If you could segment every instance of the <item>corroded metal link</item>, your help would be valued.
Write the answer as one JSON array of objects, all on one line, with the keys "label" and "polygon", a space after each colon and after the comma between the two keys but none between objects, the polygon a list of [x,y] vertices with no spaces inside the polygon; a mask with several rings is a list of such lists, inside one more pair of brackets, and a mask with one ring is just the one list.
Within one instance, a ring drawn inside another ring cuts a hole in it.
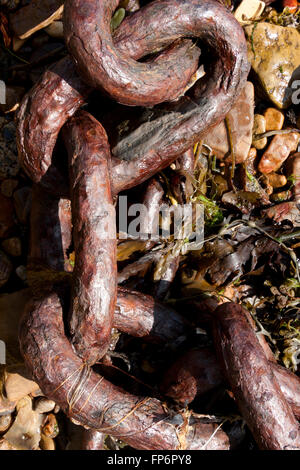
[{"label": "corroded metal link", "polygon": [[[93,89],[84,82],[78,74],[72,57],[66,56],[43,74],[31,91],[24,97],[17,115],[17,141],[21,164],[26,172],[33,181],[42,183],[56,193],[62,195],[65,188],[64,183],[58,184],[60,175],[51,168],[52,155],[59,131],[63,125],[83,104]],[[187,48],[190,48],[190,41],[185,41],[170,46],[162,56],[148,62],[149,70],[153,62],[162,75],[166,74],[171,63],[177,64],[178,59],[183,75],[179,81],[179,85],[182,93],[193,74],[197,69],[200,52],[198,47],[193,48],[192,54],[186,54]],[[123,21],[119,28],[124,30],[124,39],[115,39],[115,47],[127,50],[129,55],[134,43],[137,43],[137,31],[147,33],[142,16],[134,25],[127,27],[128,17]],[[144,44],[139,47],[135,47],[132,58],[136,60],[141,58],[151,52]],[[158,30],[157,35],[159,42],[163,33]]]},{"label": "corroded metal link", "polygon": [[114,436],[123,440],[136,449],[160,450],[180,449],[182,444],[179,438],[183,434],[186,449],[229,449],[229,444],[228,436],[220,429],[216,423],[206,423],[197,418],[191,418],[190,424],[185,427],[183,417],[179,416],[179,426],[177,420],[173,421],[172,412],[157,399],[132,395],[113,385],[86,366],[75,353],[65,335],[60,297],[54,290],[49,293],[35,297],[27,304],[20,328],[20,341],[22,353],[29,369],[34,379],[40,386],[44,394],[55,401],[70,418],[83,425]]},{"label": "corroded metal link", "polygon": [[[139,56],[141,48],[144,50],[144,56],[168,44],[168,38],[158,41],[144,40],[145,31],[149,38],[151,27],[153,37],[156,31],[166,31],[166,16],[164,10],[165,6],[163,1],[155,2],[155,7],[150,10],[144,8],[131,17],[131,22],[129,30],[123,27],[121,46],[116,48],[111,31],[111,21],[112,15],[121,0],[66,0],[64,12],[64,31],[66,43],[71,55],[75,59],[78,70],[84,81],[94,88],[104,89],[115,101],[126,105],[151,106],[166,101],[177,99],[197,69],[197,61],[199,57],[199,50],[194,47],[192,42],[186,40],[178,45],[178,49],[173,57],[165,56],[163,68],[161,64],[161,57],[151,62],[138,62],[132,59]],[[190,70],[185,68],[187,56],[196,58],[195,68]],[[166,1],[169,17],[173,9],[178,10],[178,4],[174,4],[170,0]],[[181,1],[180,6],[182,16],[186,15]],[[135,45],[132,39],[132,31],[136,31]],[[186,36],[183,31],[178,37]],[[143,42],[142,47],[139,46],[138,42]],[[178,38],[173,34],[173,40]],[[192,1],[188,2],[192,8]]]},{"label": "corroded metal link", "polygon": [[[121,191],[137,185],[154,175],[192,147],[203,131],[222,119],[233,105],[245,83],[249,68],[243,30],[231,14],[216,0],[156,0],[127,18],[112,37],[110,27],[111,17],[120,0],[66,0],[64,21],[66,41],[72,57],[67,57],[46,73],[24,99],[17,117],[17,141],[21,165],[35,183],[42,183],[49,192],[43,197],[41,186],[34,188],[29,265],[34,286],[34,273],[42,272],[38,290],[34,288],[31,301],[27,304],[20,326],[20,343],[23,356],[32,376],[46,396],[54,400],[70,418],[88,428],[120,438],[136,449],[229,449],[229,437],[216,422],[206,422],[192,413],[177,413],[155,398],[131,395],[94,372],[91,366],[108,351],[112,327],[155,343],[168,342],[187,332],[189,325],[174,311],[149,297],[117,287],[116,226],[113,198]],[[142,110],[133,125],[111,135],[115,124],[101,124],[87,112],[78,110],[95,86],[120,103],[145,107],[176,99],[177,101]],[[204,79],[197,82],[187,97],[182,94],[197,69],[200,51],[191,38],[198,38],[212,51],[213,62],[208,66]],[[68,153],[69,185],[52,162],[52,154],[60,130],[65,123],[62,136]],[[70,204],[61,196],[71,198],[75,266],[73,273],[67,254],[71,244]],[[161,54],[143,62],[136,61],[154,52]],[[71,303],[67,282],[71,277]],[[290,421],[292,433],[293,417],[291,413]]]},{"label": "corroded metal link", "polygon": [[260,448],[267,450],[287,450],[300,449],[300,430],[299,425],[293,413],[292,408],[285,398],[278,382],[277,378],[272,369],[272,364],[267,359],[265,353],[258,340],[241,306],[230,302],[219,306],[214,313],[214,333],[215,345],[226,376],[240,410]]},{"label": "corroded metal link", "polygon": [[76,151],[69,155],[70,192],[71,194],[74,248],[76,255],[73,276],[70,315],[70,330],[73,344],[78,354],[89,364],[95,363],[106,353],[109,346],[117,293],[116,225],[116,216],[111,193],[110,176],[110,150],[105,131],[100,124],[95,133],[93,128],[86,129],[85,139],[79,140],[75,137]]},{"label": "corroded metal link", "polygon": [[[72,419],[86,427],[116,436],[138,449],[180,449],[183,443],[179,438],[183,433],[186,448],[229,449],[229,440],[227,435],[219,429],[217,423],[206,423],[194,417],[189,426],[185,427],[183,417],[173,425],[173,412],[156,399],[131,395],[111,384],[102,377],[93,372],[91,368],[76,355],[68,339],[65,335],[62,306],[65,302],[68,291],[65,284],[60,282],[43,288],[39,285],[37,290],[33,289],[32,300],[27,304],[21,323],[19,336],[22,353],[33,378],[37,381],[45,395],[53,398]],[[181,317],[170,309],[154,301],[151,297],[119,288],[118,297],[113,325],[123,331],[156,343],[174,340],[187,330],[187,325]],[[62,221],[60,250],[46,252],[42,247],[39,253],[33,246],[37,267],[48,266],[58,270],[66,268],[64,250],[70,237],[70,206],[63,211],[59,210],[60,205],[54,196],[51,208],[51,197],[45,193],[45,204],[40,199],[38,205],[33,200],[33,207],[38,207],[41,225],[49,216],[49,210],[53,221],[55,209],[57,211],[55,227],[58,227],[58,220]],[[49,230],[44,235],[44,244],[48,238],[49,247],[53,242],[52,238],[55,234],[54,243],[57,243],[57,230]],[[35,190],[34,197],[44,197]],[[31,230],[36,230],[36,226],[32,225]]]},{"label": "corroded metal link", "polygon": [[[192,146],[207,128],[222,120],[234,103],[244,85],[249,69],[245,37],[242,28],[224,6],[214,0],[166,0],[153,2],[124,20],[115,36],[115,47],[135,59],[173,43],[179,37],[185,36],[200,37],[203,44],[211,50],[212,63],[208,67],[205,77],[197,82],[192,91],[191,98],[185,97],[181,98],[171,106],[158,107],[145,113],[135,127],[123,135],[115,135],[116,145],[112,149],[112,153],[115,158],[113,172],[113,193],[132,187],[150,177],[168,165]],[[42,182],[49,190],[61,195],[66,191],[66,186],[56,170],[51,166],[53,149],[60,129],[67,120],[81,106],[91,90],[78,76],[72,58],[66,57],[51,70],[47,71],[31,92],[25,96],[17,116],[18,131],[17,140],[21,164],[33,181]],[[191,70],[195,63],[194,57],[184,67]],[[166,59],[164,51],[162,65]],[[180,78],[180,85],[185,81]],[[126,93],[124,86],[121,92]]]}]

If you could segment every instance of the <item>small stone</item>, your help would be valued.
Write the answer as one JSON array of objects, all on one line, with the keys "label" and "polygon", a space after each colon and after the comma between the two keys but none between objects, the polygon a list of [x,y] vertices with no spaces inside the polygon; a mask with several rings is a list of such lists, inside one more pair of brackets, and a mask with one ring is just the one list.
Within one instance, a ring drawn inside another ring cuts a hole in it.
[{"label": "small stone", "polygon": [[[241,163],[246,159],[251,146],[252,138],[252,133],[254,113],[254,88],[252,82],[247,82],[242,92],[235,105],[228,114],[227,117],[231,132],[233,145],[235,154],[236,163]],[[231,160],[230,149],[230,145],[228,139],[228,133],[225,121],[213,127],[207,134],[203,136],[203,143],[211,147],[217,158]]]},{"label": "small stone", "polygon": [[36,390],[32,392],[31,392],[30,396],[33,398],[45,397],[44,396],[44,395],[40,389],[38,389]]},{"label": "small stone", "polygon": [[54,407],[54,412],[55,414],[59,413],[60,409],[60,406],[56,404],[55,409]]},{"label": "small stone", "polygon": [[27,38],[37,31],[46,27],[61,17],[63,10],[63,6],[64,0],[32,0],[29,5],[23,7],[10,15],[10,25],[15,34],[21,39],[25,39]]},{"label": "small stone", "polygon": [[1,194],[0,195],[0,238],[3,238],[9,235],[13,228],[15,224],[14,217],[14,207],[11,199],[7,198]]},{"label": "small stone", "polygon": [[300,48],[300,35],[296,28],[292,27],[285,27],[265,22],[259,22],[245,27],[245,31],[248,41],[248,55],[253,69],[257,75],[262,86],[269,99],[279,108],[287,108],[292,102],[292,96],[295,91],[290,84],[300,78],[300,56],[299,52]]},{"label": "small stone", "polygon": [[254,20],[260,17],[265,8],[265,3],[259,0],[243,0],[240,4],[236,10],[234,14],[235,18],[242,24],[249,24],[250,20]]},{"label": "small stone", "polygon": [[55,21],[45,29],[46,33],[51,37],[60,39],[64,37],[63,28],[63,22],[61,21]]},{"label": "small stone", "polygon": [[281,130],[283,126],[284,120],[285,119],[284,114],[280,111],[274,108],[267,108],[265,112],[264,111],[264,115],[266,122],[266,131]]},{"label": "small stone", "polygon": [[28,281],[27,280],[27,270],[25,266],[21,265],[16,268],[16,273],[19,278],[24,282]]},{"label": "small stone", "polygon": [[45,424],[42,429],[42,434],[46,436],[47,437],[54,438],[58,436],[59,430],[57,420],[54,414],[53,415],[52,413],[47,416],[47,420]]},{"label": "small stone", "polygon": [[15,191],[13,196],[15,209],[18,219],[21,223],[25,225],[28,221],[30,213],[31,205],[31,200],[32,192],[30,187],[24,187]]},{"label": "small stone", "polygon": [[10,426],[12,421],[11,415],[9,413],[8,415],[0,416],[0,433],[6,432]]},{"label": "small stone", "polygon": [[269,146],[263,155],[259,163],[258,168],[260,172],[264,174],[268,174],[276,171],[280,168],[284,161],[288,158],[291,153],[296,151],[300,138],[300,133],[291,132],[287,134],[279,134],[274,136]]},{"label": "small stone", "polygon": [[273,194],[273,188],[270,184],[267,175],[263,175],[262,180],[261,180],[264,185],[264,189],[267,195],[270,196]]},{"label": "small stone", "polygon": [[291,13],[296,11],[298,7],[298,3],[297,0],[283,0],[283,8],[288,8]]},{"label": "small stone", "polygon": [[5,384],[5,388],[7,399],[11,401],[17,401],[28,395],[39,388],[37,384],[29,378],[25,368],[21,366],[16,368],[14,372],[8,372],[6,376]]},{"label": "small stone", "polygon": [[12,197],[14,191],[18,185],[18,181],[13,179],[5,179],[1,184],[1,192],[4,196],[8,198]]},{"label": "small stone", "polygon": [[2,242],[2,247],[5,252],[9,255],[16,257],[20,257],[22,253],[22,247],[20,238],[16,237],[12,237],[12,238],[7,239]]},{"label": "small stone", "polygon": [[2,287],[9,279],[13,269],[13,266],[6,254],[1,251],[0,252],[0,287]]},{"label": "small stone", "polygon": [[50,451],[54,451],[55,449],[55,442],[53,439],[42,434],[41,437],[40,444],[40,448],[43,450]]},{"label": "small stone", "polygon": [[30,397],[26,396],[19,401],[16,408],[17,414],[15,419],[12,425],[3,437],[12,445],[21,450],[36,450],[39,448],[39,444],[41,437],[41,427],[44,416],[32,410],[32,401]]},{"label": "small stone", "polygon": [[283,175],[282,175],[275,173],[271,173],[267,175],[267,176],[269,184],[275,189],[285,186],[287,182],[287,178]]},{"label": "small stone", "polygon": [[271,198],[272,202],[276,202],[275,203],[279,202],[283,202],[288,200],[291,198],[291,194],[292,194],[290,190],[286,190],[276,193],[272,194]]},{"label": "small stone", "polygon": [[256,135],[263,134],[266,130],[266,122],[265,117],[259,114],[255,114],[254,116],[253,135],[253,139],[252,144],[255,148],[256,149],[263,149],[267,144],[267,138],[265,137],[261,139],[257,140],[255,140]]},{"label": "small stone", "polygon": [[46,398],[40,398],[36,401],[34,410],[40,413],[48,413],[54,410],[54,409],[56,405],[54,401]]}]

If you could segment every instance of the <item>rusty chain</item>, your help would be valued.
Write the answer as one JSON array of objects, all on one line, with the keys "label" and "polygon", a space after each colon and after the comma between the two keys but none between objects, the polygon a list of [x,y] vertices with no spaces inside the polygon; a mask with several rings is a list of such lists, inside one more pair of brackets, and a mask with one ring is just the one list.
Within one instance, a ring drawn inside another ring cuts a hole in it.
[{"label": "rusty chain", "polygon": [[[55,401],[72,420],[88,429],[115,436],[137,449],[230,449],[230,438],[216,422],[205,422],[201,417],[182,411],[176,413],[163,402],[155,398],[133,395],[112,384],[91,367],[104,357],[109,348],[113,328],[158,344],[174,340],[189,329],[187,322],[172,309],[145,295],[118,287],[116,248],[116,217],[114,205],[119,192],[140,184],[177,159],[198,141],[203,131],[224,118],[244,86],[249,69],[245,39],[242,29],[225,7],[215,0],[157,0],[126,17],[112,37],[110,26],[111,18],[120,0],[66,0],[64,14],[65,39],[70,55],[46,72],[23,100],[17,118],[17,139],[20,163],[34,183],[30,249],[28,265],[33,287],[32,299],[26,307],[20,328],[21,350],[28,368],[44,394]],[[213,316],[214,333],[220,359],[225,358],[225,372],[244,417],[262,448],[300,448],[299,431],[295,416],[297,404],[287,398],[289,392],[274,379],[272,364],[263,351],[248,320],[241,320],[232,303],[225,312],[219,308]],[[94,88],[100,89],[113,100],[127,106],[106,115],[99,121],[81,107]],[[210,49],[212,59],[205,76],[184,96],[184,90],[197,70],[200,49],[190,38],[197,38]],[[262,383],[254,383],[246,390],[252,405],[250,411],[242,384],[252,379],[259,350],[259,365],[266,377]],[[124,113],[133,116],[129,106],[139,106],[139,116],[131,120],[127,131],[118,132],[117,118],[124,122]],[[243,365],[238,350],[242,336],[253,345],[253,363],[243,356]],[[74,271],[66,254],[72,238],[76,255]],[[61,146],[54,150],[61,129],[62,140],[68,155],[68,166]],[[259,402],[255,388],[261,389],[264,399]],[[232,358],[231,349],[235,343],[236,355]],[[282,410],[282,420],[275,415]],[[270,427],[274,430],[275,437],[270,436]]]}]

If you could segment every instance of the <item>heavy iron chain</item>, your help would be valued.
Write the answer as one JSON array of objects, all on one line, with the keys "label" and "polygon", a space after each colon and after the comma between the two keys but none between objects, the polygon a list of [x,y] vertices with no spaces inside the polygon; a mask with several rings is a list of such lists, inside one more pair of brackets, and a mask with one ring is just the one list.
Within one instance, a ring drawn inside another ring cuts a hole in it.
[{"label": "heavy iron chain", "polygon": [[[132,395],[113,385],[93,370],[92,366],[104,357],[110,345],[112,328],[159,343],[173,340],[187,329],[186,323],[176,312],[148,296],[117,287],[116,232],[115,200],[119,192],[145,181],[189,150],[199,139],[203,131],[224,118],[244,86],[249,69],[245,39],[242,29],[227,9],[215,0],[157,0],[128,16],[112,37],[110,20],[120,0],[66,0],[64,18],[65,38],[70,55],[46,72],[24,99],[17,116],[17,139],[20,163],[34,183],[29,268],[35,286],[20,326],[20,345],[27,367],[45,395],[54,400],[72,420],[88,428],[115,436],[137,449],[229,449],[229,438],[216,422],[206,422],[189,412],[176,414],[162,402],[154,398]],[[139,106],[139,117],[132,120],[134,126],[119,132],[109,113],[102,119],[110,138],[99,121],[81,107],[94,88],[102,90],[113,100],[126,106],[112,112],[124,123],[124,113],[131,113],[129,106]],[[203,79],[196,83],[187,96],[183,93],[197,69],[200,50],[191,40],[185,38],[199,38],[211,51],[212,61]],[[69,184],[63,170],[63,150],[53,151],[61,128],[63,141],[68,154]],[[74,272],[65,253],[73,238],[75,253]],[[291,435],[295,427],[294,417],[290,415],[287,420]],[[159,55],[142,62],[136,60],[159,51]],[[67,308],[69,315],[65,325],[63,313]],[[291,444],[285,433],[285,447]]]}]

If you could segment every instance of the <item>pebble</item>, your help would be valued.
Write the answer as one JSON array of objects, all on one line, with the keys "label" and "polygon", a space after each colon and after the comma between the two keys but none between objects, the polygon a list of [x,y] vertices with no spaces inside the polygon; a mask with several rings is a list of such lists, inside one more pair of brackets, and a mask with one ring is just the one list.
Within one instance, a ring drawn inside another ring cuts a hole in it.
[{"label": "pebble", "polygon": [[55,408],[54,409],[54,413],[57,414],[60,410],[60,406],[56,404]]},{"label": "pebble", "polygon": [[7,239],[2,242],[2,248],[7,254],[12,256],[15,257],[20,257],[22,253],[22,247],[20,238],[16,237],[12,237],[12,238]]},{"label": "pebble", "polygon": [[257,140],[254,139],[255,136],[262,133],[266,132],[266,121],[264,116],[259,114],[255,114],[254,116],[253,133],[253,139],[252,144],[255,149],[263,149],[267,144],[267,138],[265,137],[261,139]]},{"label": "pebble", "polygon": [[38,389],[36,390],[32,392],[31,392],[30,396],[33,398],[45,397],[44,396],[44,395],[40,389]]},{"label": "pebble", "polygon": [[42,434],[41,437],[40,444],[40,448],[45,451],[54,451],[55,449],[55,442],[53,439]]},{"label": "pebble", "polygon": [[5,390],[8,401],[17,401],[23,398],[38,389],[38,385],[33,381],[29,379],[25,367],[20,366],[13,372],[8,372],[6,377],[5,384]]},{"label": "pebble", "polygon": [[36,450],[39,448],[39,444],[41,437],[41,427],[44,416],[32,410],[32,401],[30,397],[26,396],[19,401],[16,408],[16,417],[12,425],[3,437],[13,446],[21,450]]},{"label": "pebble", "polygon": [[240,23],[245,24],[249,24],[250,20],[254,20],[260,17],[260,16],[263,12],[265,8],[265,4],[263,1],[257,0],[243,0],[240,4],[236,10],[234,14],[235,17]]},{"label": "pebble", "polygon": [[266,131],[279,130],[281,130],[283,126],[284,120],[285,119],[284,114],[280,111],[274,108],[267,108],[264,114],[265,119],[266,123]]},{"label": "pebble", "polygon": [[292,194],[290,190],[287,190],[272,194],[271,198],[272,202],[282,202],[286,201],[291,198],[291,196]]},{"label": "pebble", "polygon": [[[252,82],[247,82],[242,92],[235,105],[228,114],[227,117],[230,127],[232,136],[232,140],[235,154],[236,163],[240,163],[246,160],[251,146],[252,138],[252,133],[254,114],[254,88]],[[222,121],[221,123],[213,127],[207,134],[203,136],[203,142],[212,149],[217,158],[222,159],[230,157],[230,147],[228,139],[228,133],[225,121]]]},{"label": "pebble", "polygon": [[286,108],[291,104],[294,91],[291,86],[291,80],[296,80],[300,78],[300,56],[299,52],[300,48],[300,34],[296,28],[279,26],[271,23],[263,22],[258,22],[245,27],[245,31],[248,42],[248,57],[254,71],[265,93],[271,102],[277,107],[281,109]]},{"label": "pebble", "polygon": [[7,179],[1,182],[1,192],[4,196],[9,198],[12,197],[14,191],[18,185],[18,181],[14,179]]},{"label": "pebble", "polygon": [[6,284],[6,283],[9,279],[13,269],[13,266],[10,260],[4,252],[0,251],[0,287],[1,287]]},{"label": "pebble", "polygon": [[16,268],[16,273],[19,278],[24,282],[28,281],[27,280],[27,270],[25,266],[23,265],[21,265]]},{"label": "pebble", "polygon": [[295,12],[297,10],[298,4],[297,0],[283,0],[283,8],[289,8],[290,12]]},{"label": "pebble", "polygon": [[47,420],[45,425],[43,426],[42,430],[42,434],[50,438],[54,438],[58,435],[59,431],[57,420],[54,414],[53,415],[52,413],[47,416]]},{"label": "pebble", "polygon": [[274,188],[270,185],[267,175],[263,175],[262,179],[261,180],[264,186],[264,189],[267,195],[269,196],[273,194],[273,192]]},{"label": "pebble", "polygon": [[43,397],[41,398],[39,398],[35,403],[35,411],[39,412],[40,413],[48,413],[54,410],[54,409],[56,405],[54,401]]},{"label": "pebble", "polygon": [[55,21],[46,28],[45,29],[46,32],[50,37],[62,39],[64,37],[63,28],[63,22],[61,21]]},{"label": "pebble", "polygon": [[267,149],[264,153],[259,163],[258,168],[260,172],[264,174],[268,174],[276,171],[280,168],[284,161],[288,158],[291,153],[296,151],[300,138],[300,133],[291,132],[287,134],[279,134],[274,136],[270,144]]},{"label": "pebble", "polygon": [[14,215],[14,207],[11,199],[7,198],[1,194],[0,195],[0,238],[4,238],[9,235],[13,228],[15,224]]},{"label": "pebble", "polygon": [[276,173],[271,173],[267,175],[267,176],[269,184],[275,189],[285,186],[287,182],[287,179],[285,175],[281,175]]}]

